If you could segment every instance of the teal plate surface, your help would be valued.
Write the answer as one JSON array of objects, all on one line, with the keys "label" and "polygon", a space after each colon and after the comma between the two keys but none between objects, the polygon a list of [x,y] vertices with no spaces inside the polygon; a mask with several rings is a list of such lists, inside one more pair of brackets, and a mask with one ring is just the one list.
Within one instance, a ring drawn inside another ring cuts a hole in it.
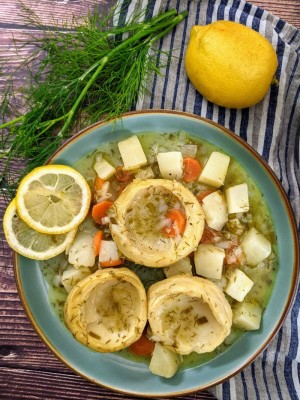
[{"label": "teal plate surface", "polygon": [[278,241],[279,269],[273,292],[266,310],[263,316],[261,328],[257,331],[248,332],[219,356],[203,365],[179,371],[172,379],[161,378],[150,373],[147,365],[128,360],[115,354],[103,354],[95,352],[77,342],[54,312],[48,298],[48,286],[41,271],[39,262],[15,255],[15,274],[20,296],[27,314],[38,333],[54,354],[73,370],[92,382],[117,391],[143,396],[171,396],[205,389],[230,377],[245,367],[264,349],[281,325],[291,303],[297,284],[299,253],[296,226],[291,208],[282,187],[272,171],[257,153],[239,137],[219,125],[191,114],[173,111],[151,110],[126,114],[121,121],[107,123],[98,123],[80,132],[55,153],[49,162],[59,164],[73,165],[79,159],[105,142],[115,140],[134,134],[153,131],[162,133],[183,130],[196,137],[212,143],[239,161],[264,194],[267,203],[273,217]]}]

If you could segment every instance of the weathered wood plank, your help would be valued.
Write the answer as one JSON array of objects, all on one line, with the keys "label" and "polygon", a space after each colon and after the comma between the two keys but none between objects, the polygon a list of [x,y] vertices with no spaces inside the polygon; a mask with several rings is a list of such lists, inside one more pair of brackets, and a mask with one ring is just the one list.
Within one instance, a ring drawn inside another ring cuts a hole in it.
[{"label": "weathered wood plank", "polygon": [[[34,12],[42,24],[49,26],[54,24],[63,25],[72,19],[72,16],[81,17],[85,15],[92,9],[93,5],[98,5],[99,13],[107,13],[108,7],[109,7],[115,4],[115,0],[100,0],[96,1],[92,0],[60,0],[56,1],[40,0],[23,0],[22,3],[27,7],[34,11]],[[0,27],[9,28],[18,26],[23,29],[28,23],[28,19],[22,10],[22,6],[18,1],[2,0],[0,10]]]},{"label": "weathered wood plank", "polygon": [[300,30],[300,7],[299,0],[282,0],[278,1],[262,0],[254,0],[249,2],[262,8],[276,16],[284,20],[292,25]]},{"label": "weathered wood plank", "polygon": [[[136,399],[136,397],[129,396],[125,394],[109,391],[105,388],[99,387],[88,382],[83,384],[83,380],[77,376],[73,376],[58,374],[54,372],[36,372],[34,378],[30,370],[22,369],[18,369],[14,370],[3,368],[3,379],[0,383],[0,398],[18,400],[24,399],[28,400],[33,399],[47,399],[67,400],[71,399],[76,400],[95,400],[100,398],[114,400],[122,399],[127,400]],[[196,395],[183,395],[176,398],[179,400],[188,400],[195,399]],[[201,399],[213,399],[213,397],[208,393],[201,392]]]}]

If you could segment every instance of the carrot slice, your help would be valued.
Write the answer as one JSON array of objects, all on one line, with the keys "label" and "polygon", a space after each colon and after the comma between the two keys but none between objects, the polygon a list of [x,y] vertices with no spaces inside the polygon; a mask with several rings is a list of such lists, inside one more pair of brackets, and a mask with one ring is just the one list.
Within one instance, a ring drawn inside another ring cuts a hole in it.
[{"label": "carrot slice", "polygon": [[153,353],[155,345],[155,342],[151,340],[147,337],[145,333],[143,333],[141,337],[135,342],[130,345],[128,349],[137,355],[149,356]]},{"label": "carrot slice", "polygon": [[165,227],[163,228],[163,232],[166,236],[171,237],[175,237],[176,235],[176,231],[180,232],[179,233],[179,234],[183,234],[186,224],[186,218],[185,214],[181,211],[176,209],[171,209],[173,210],[169,210],[165,216],[166,218],[171,220],[172,222],[172,226],[170,227]]},{"label": "carrot slice", "polygon": [[206,190],[202,192],[199,193],[196,197],[199,202],[200,202],[208,195],[212,193],[213,193],[214,190],[213,190],[207,189],[209,190]]},{"label": "carrot slice", "polygon": [[103,231],[100,231],[100,230],[96,232],[93,239],[93,249],[96,256],[100,255],[99,254],[101,243],[101,242],[103,238]]},{"label": "carrot slice", "polygon": [[121,259],[116,259],[118,260],[112,260],[104,261],[100,262],[101,267],[112,267],[120,265],[124,263],[125,262]]},{"label": "carrot slice", "polygon": [[133,180],[134,175],[129,172],[130,171],[125,171],[122,166],[118,166],[116,169],[116,178],[118,182],[127,183],[128,183]]},{"label": "carrot slice", "polygon": [[94,187],[95,191],[101,190],[102,187],[105,182],[105,180],[99,177],[96,177],[95,181],[94,182]]},{"label": "carrot slice", "polygon": [[92,217],[96,223],[102,224],[101,223],[102,218],[106,216],[107,214],[108,209],[112,206],[113,202],[108,200],[105,200],[101,202],[96,204],[92,207]]},{"label": "carrot slice", "polygon": [[183,159],[184,169],[183,176],[183,180],[186,182],[190,182],[196,180],[199,176],[202,169],[202,167],[198,160],[190,157],[186,157]]}]

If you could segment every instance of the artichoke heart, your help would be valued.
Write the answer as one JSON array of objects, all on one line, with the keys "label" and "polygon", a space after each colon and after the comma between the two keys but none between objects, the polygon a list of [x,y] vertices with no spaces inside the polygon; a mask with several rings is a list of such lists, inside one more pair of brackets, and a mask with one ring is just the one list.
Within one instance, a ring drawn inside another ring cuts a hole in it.
[{"label": "artichoke heart", "polygon": [[[191,191],[178,182],[165,179],[155,179],[141,180],[137,179],[129,184],[114,203],[110,210],[110,228],[112,236],[120,251],[129,259],[136,263],[151,267],[165,267],[183,258],[196,249],[202,235],[204,227],[204,214],[198,201]],[[167,210],[172,208],[181,210],[185,214],[186,224],[183,233],[174,237],[168,237],[163,233],[162,225],[165,221],[165,214]]]},{"label": "artichoke heart", "polygon": [[153,335],[153,339],[160,342],[162,345],[169,346],[175,350],[178,354],[186,355],[192,352],[203,353],[210,352],[223,342],[230,332],[232,323],[232,311],[230,305],[219,287],[211,281],[198,277],[190,277],[182,275],[177,275],[163,280],[156,283],[151,286],[148,291],[148,319]]},{"label": "artichoke heart", "polygon": [[147,310],[146,293],[143,285],[137,275],[127,268],[107,269],[99,270],[81,281],[72,289],[67,298],[65,305],[65,323],[78,341],[95,350],[101,352],[112,352],[120,350],[127,347],[134,342],[139,339],[145,327],[147,320]]}]

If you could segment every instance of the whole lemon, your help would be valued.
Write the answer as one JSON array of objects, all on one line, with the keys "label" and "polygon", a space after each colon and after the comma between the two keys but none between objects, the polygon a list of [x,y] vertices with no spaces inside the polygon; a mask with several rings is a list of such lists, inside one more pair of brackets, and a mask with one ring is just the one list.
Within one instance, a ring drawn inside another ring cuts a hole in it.
[{"label": "whole lemon", "polygon": [[256,31],[239,23],[228,21],[217,21],[205,26],[194,26],[191,31],[190,38],[185,58],[186,72],[193,85],[206,99],[218,105],[230,108],[244,108],[252,106],[262,100],[268,91],[274,77],[278,64],[276,53],[269,41]]}]

